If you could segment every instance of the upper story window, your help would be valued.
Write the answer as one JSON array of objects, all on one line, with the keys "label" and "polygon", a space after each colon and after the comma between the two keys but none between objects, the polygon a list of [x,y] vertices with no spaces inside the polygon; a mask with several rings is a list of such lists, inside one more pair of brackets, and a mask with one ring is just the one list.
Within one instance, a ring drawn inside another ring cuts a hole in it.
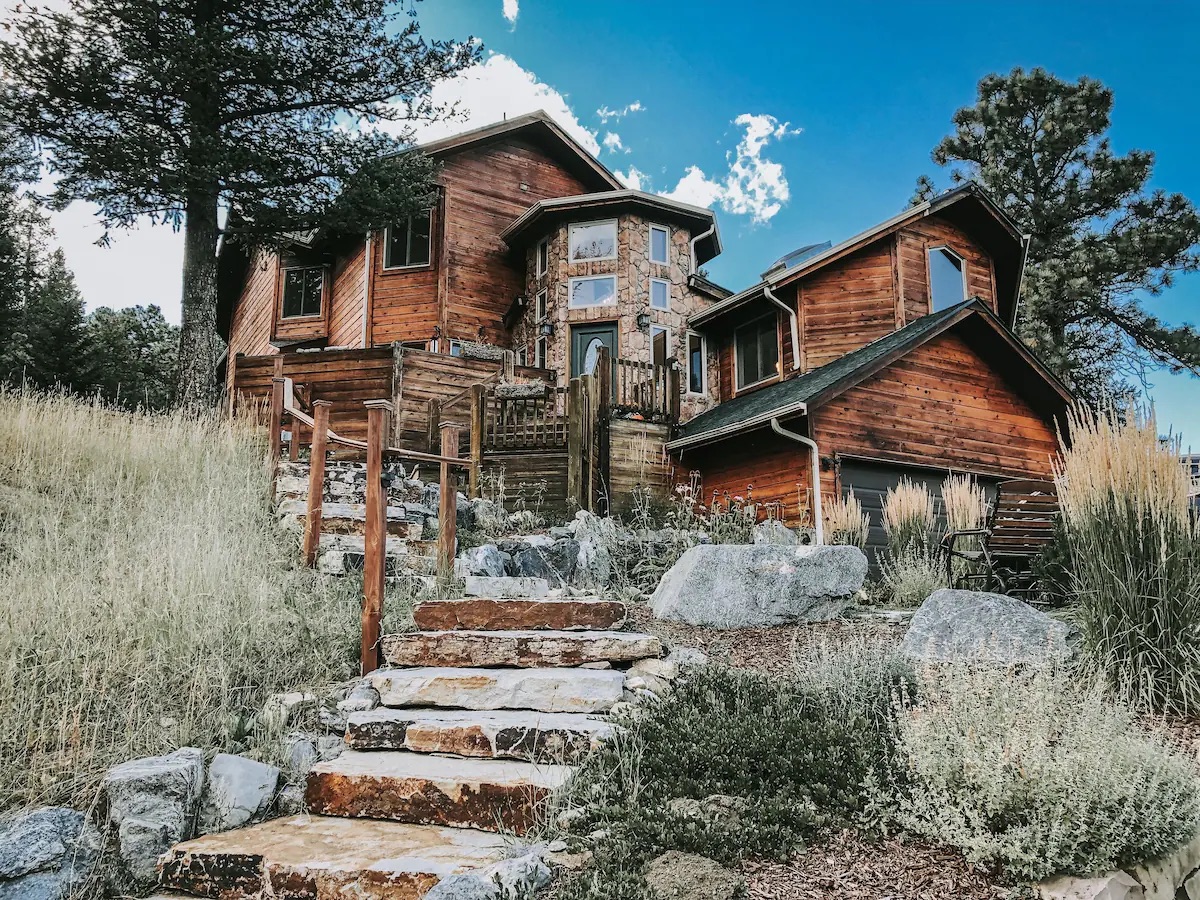
[{"label": "upper story window", "polygon": [[670,306],[669,291],[669,282],[663,279],[651,279],[650,284],[650,307],[662,310],[669,310]]},{"label": "upper story window", "polygon": [[572,224],[569,229],[569,260],[574,262],[615,259],[617,254],[617,224],[615,220],[588,223]]},{"label": "upper story window", "polygon": [[544,239],[537,244],[535,254],[536,254],[535,271],[536,276],[540,277],[546,274],[548,267],[548,239]]},{"label": "upper story window", "polygon": [[737,329],[734,334],[737,388],[742,389],[766,380],[778,374],[779,352],[777,315],[771,314]]},{"label": "upper story window", "polygon": [[579,308],[597,306],[616,305],[616,276],[579,277],[570,279],[569,286],[569,308]]},{"label": "upper story window", "polygon": [[687,332],[687,393],[692,394],[705,394],[707,390],[707,380],[706,376],[707,362],[706,343],[703,335],[693,332]]},{"label": "upper story window", "polygon": [[309,266],[283,269],[283,278],[282,319],[321,316],[324,290],[325,270],[323,266]]},{"label": "upper story window", "polygon": [[545,319],[547,315],[547,290],[542,290],[537,293],[535,300],[535,321],[539,322]]},{"label": "upper story window", "polygon": [[390,269],[427,266],[431,256],[431,220],[429,211],[410,217],[404,222],[388,227],[385,232],[384,267]]},{"label": "upper story window", "polygon": [[665,226],[651,225],[649,234],[650,238],[649,245],[649,259],[651,263],[668,264],[669,231]]},{"label": "upper story window", "polygon": [[651,362],[657,366],[666,366],[670,361],[673,354],[670,331],[667,327],[658,325],[650,325],[651,349]]},{"label": "upper story window", "polygon": [[965,300],[966,294],[965,260],[947,247],[938,247],[929,249],[928,254],[931,306],[931,312],[946,309]]}]

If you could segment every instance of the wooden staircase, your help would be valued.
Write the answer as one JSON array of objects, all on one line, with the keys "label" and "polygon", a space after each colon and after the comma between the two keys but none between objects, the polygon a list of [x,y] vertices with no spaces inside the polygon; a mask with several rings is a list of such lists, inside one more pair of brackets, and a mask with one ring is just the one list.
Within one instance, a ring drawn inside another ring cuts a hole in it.
[{"label": "wooden staircase", "polygon": [[[181,843],[159,863],[163,889],[222,900],[285,898],[294,900],[419,900],[443,880],[474,873],[489,883],[499,866],[513,867],[511,838],[536,826],[544,800],[571,777],[573,764],[613,732],[604,715],[624,694],[625,674],[617,667],[662,654],[657,638],[618,630],[626,617],[623,604],[592,598],[539,599],[494,597],[431,602],[417,606],[414,619],[424,631],[386,636],[382,643],[389,666],[367,676],[380,696],[380,708],[350,714],[346,736],[348,748],[338,759],[316,765],[307,778],[306,799],[309,813]],[[534,853],[525,858],[532,879],[541,862]]]}]

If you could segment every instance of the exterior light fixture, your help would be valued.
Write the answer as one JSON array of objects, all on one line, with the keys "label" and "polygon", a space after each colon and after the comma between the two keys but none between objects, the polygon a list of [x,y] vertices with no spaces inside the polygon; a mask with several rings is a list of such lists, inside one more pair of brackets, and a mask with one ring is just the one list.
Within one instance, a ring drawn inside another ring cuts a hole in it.
[{"label": "exterior light fixture", "polygon": [[642,331],[646,331],[649,329],[650,321],[650,316],[648,311],[644,310],[637,314],[636,321],[637,328]]},{"label": "exterior light fixture", "polygon": [[541,322],[538,326],[539,334],[544,337],[551,337],[553,334],[553,323],[547,319]]}]

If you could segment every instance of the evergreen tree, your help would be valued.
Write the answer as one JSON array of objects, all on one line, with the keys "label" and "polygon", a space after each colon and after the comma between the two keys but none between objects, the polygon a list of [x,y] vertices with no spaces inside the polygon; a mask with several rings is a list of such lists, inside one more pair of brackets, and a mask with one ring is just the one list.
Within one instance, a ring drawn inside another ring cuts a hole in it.
[{"label": "evergreen tree", "polygon": [[86,377],[91,355],[84,320],[84,304],[71,272],[67,269],[63,252],[59,249],[51,253],[49,263],[26,300],[21,311],[21,329],[27,341],[28,362],[22,373],[22,380],[30,386],[41,389],[69,389],[82,393],[90,389]]},{"label": "evergreen tree", "polygon": [[89,382],[105,401],[131,409],[139,407],[150,410],[167,409],[173,401],[180,330],[166,321],[159,307],[152,305],[114,310],[104,307],[95,310],[87,318],[88,351],[90,355]]},{"label": "evergreen tree", "polygon": [[[1098,81],[1086,77],[1070,84],[1039,68],[1027,73],[1018,67],[1007,75],[991,74],[979,82],[977,102],[954,113],[954,130],[932,151],[935,164],[950,167],[951,181],[977,180],[1031,236],[1018,328],[1022,336],[1081,395],[1097,403],[1122,386],[1122,379],[1138,378],[1145,361],[1200,375],[1200,334],[1191,325],[1170,326],[1144,310],[1139,299],[1162,292],[1182,273],[1200,269],[1200,214],[1186,197],[1148,188],[1155,160],[1151,152],[1136,150],[1116,155],[1108,135],[1114,95]],[[935,194],[932,181],[920,179],[916,201]]]},{"label": "evergreen tree", "polygon": [[[452,111],[431,103],[430,85],[478,61],[478,43],[428,42],[421,36],[415,16],[401,27],[388,0],[257,0],[253,3],[202,0],[179,5],[151,0],[67,0],[65,9],[23,9],[8,24],[9,37],[0,44],[0,107],[51,152],[57,205],[81,198],[98,204],[107,224],[128,225],[145,216],[183,226],[185,238],[178,400],[188,407],[204,407],[216,400],[215,371],[221,350],[216,328],[218,216],[223,207],[244,237],[257,242],[278,241],[284,233],[318,228],[359,231],[382,226],[429,203],[432,165],[420,154],[394,152],[412,143],[411,121],[441,118]],[[387,131],[373,126],[380,120],[400,123]]]},{"label": "evergreen tree", "polygon": [[19,326],[20,309],[24,301],[24,278],[26,274],[23,221],[26,210],[20,194],[20,183],[33,177],[35,169],[31,149],[13,130],[4,119],[0,117],[0,381],[9,380],[12,372],[20,369],[28,357]]}]

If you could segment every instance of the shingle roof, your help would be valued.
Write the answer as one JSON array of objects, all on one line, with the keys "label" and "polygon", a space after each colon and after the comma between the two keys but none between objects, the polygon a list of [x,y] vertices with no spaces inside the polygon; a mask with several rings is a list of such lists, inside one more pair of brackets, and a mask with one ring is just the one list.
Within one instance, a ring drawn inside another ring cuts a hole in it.
[{"label": "shingle roof", "polygon": [[923,317],[898,330],[807,373],[731,399],[683,424],[672,442],[686,442],[704,435],[750,425],[776,412],[796,409],[799,404],[815,405],[839,393],[842,386],[857,382],[859,376],[865,377],[870,369],[894,354],[901,354],[918,345],[973,308],[986,314],[986,307],[977,299],[973,298],[948,308]]}]

